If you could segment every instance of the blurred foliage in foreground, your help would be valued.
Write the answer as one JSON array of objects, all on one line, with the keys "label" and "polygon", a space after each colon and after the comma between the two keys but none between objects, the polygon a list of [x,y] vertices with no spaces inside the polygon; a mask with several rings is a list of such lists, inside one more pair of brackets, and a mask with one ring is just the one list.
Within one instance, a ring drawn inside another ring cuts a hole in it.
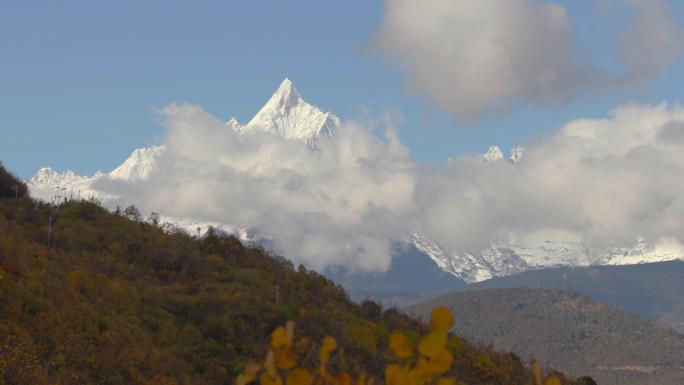
[{"label": "blurred foliage in foreground", "polygon": [[[121,213],[110,213],[95,202],[68,202],[56,207],[22,197],[5,196],[0,198],[0,384],[234,384],[237,376],[257,357],[267,356],[271,332],[292,319],[300,334],[309,337],[309,348],[298,356],[298,362],[307,367],[318,367],[321,350],[330,352],[327,371],[381,381],[396,352],[397,340],[392,331],[400,331],[415,347],[426,327],[394,309],[384,310],[374,302],[352,303],[341,288],[322,276],[255,247],[244,247],[235,237],[219,237],[212,233],[201,239],[149,222]],[[470,384],[528,384],[532,372],[514,355],[472,345],[450,334],[445,345],[454,361],[445,375]],[[51,246],[47,246],[49,219],[52,215]]]},{"label": "blurred foliage in foreground", "polygon": [[[258,381],[259,385],[320,385],[326,384],[337,385],[372,385],[377,379],[361,374],[356,380],[347,372],[332,373],[327,368],[332,353],[337,349],[337,341],[333,338],[326,335],[321,345],[319,356],[319,366],[315,368],[298,367],[298,358],[308,350],[309,340],[304,337],[295,342],[294,333],[294,323],[290,320],[285,327],[278,327],[272,334],[270,347],[263,364],[255,363],[248,364],[244,371],[236,380],[236,385],[247,385]],[[453,315],[447,308],[439,307],[433,310],[430,319],[431,331],[421,337],[419,341],[413,341],[402,332],[396,331],[390,336],[389,343],[395,362],[385,367],[384,380],[386,385],[453,385],[465,383],[445,374],[451,371],[454,358],[448,347],[449,333],[454,323]],[[560,385],[565,381],[557,374],[551,374],[543,381],[541,365],[536,360],[533,364],[532,376],[529,382],[538,385]],[[591,384],[592,380],[585,378],[578,383]]]}]

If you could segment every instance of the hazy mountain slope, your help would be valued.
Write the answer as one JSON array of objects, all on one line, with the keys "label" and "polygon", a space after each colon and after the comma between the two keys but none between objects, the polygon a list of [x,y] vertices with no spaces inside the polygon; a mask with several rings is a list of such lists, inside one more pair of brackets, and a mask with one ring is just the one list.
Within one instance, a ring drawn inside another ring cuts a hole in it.
[{"label": "hazy mountain slope", "polygon": [[383,273],[368,273],[348,272],[341,269],[330,269],[326,271],[325,275],[346,288],[353,300],[358,301],[369,299],[380,302],[386,306],[402,306],[419,302],[440,293],[451,291],[466,285],[464,281],[442,270],[426,255],[410,245],[397,245],[396,252],[389,270]]},{"label": "hazy mountain slope", "polygon": [[469,339],[487,344],[491,343],[498,349],[512,350],[524,358],[535,356],[569,373],[588,373],[603,385],[667,385],[681,385],[684,381],[684,337],[668,328],[660,327],[645,318],[623,311],[572,292],[540,289],[492,289],[453,293],[411,307],[410,311],[424,316],[430,308],[439,305],[447,306],[457,315],[455,331]]},{"label": "hazy mountain slope", "polygon": [[578,268],[560,268],[531,271],[506,277],[500,277],[463,287],[464,290],[478,290],[482,289],[523,287],[532,288],[567,288],[597,300],[643,316],[652,320],[663,323],[684,334],[684,262],[679,261],[623,266],[597,266]]}]

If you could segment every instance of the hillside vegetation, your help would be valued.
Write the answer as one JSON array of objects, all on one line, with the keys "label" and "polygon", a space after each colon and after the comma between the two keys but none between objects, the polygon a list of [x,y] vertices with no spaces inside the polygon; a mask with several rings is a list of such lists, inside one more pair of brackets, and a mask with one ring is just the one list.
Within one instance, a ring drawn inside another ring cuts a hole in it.
[{"label": "hillside vegetation", "polygon": [[[211,234],[202,239],[142,221],[134,208],[112,214],[94,202],[66,202],[56,207],[24,198],[0,197],[0,384],[232,384],[248,363],[265,356],[273,330],[293,319],[297,335],[310,337],[315,352],[326,335],[336,340],[338,348],[330,359],[329,367],[382,379],[392,356],[387,344],[393,330],[400,330],[415,341],[427,328],[395,309],[384,310],[373,302],[354,304],[340,287],[317,273],[270,255],[258,247],[244,247],[237,239]],[[453,369],[446,373],[471,384],[530,384],[531,372],[515,355],[473,346],[453,334],[447,343],[454,358]],[[319,357],[313,354],[304,357],[304,364],[314,367]],[[580,384],[564,379],[562,384]]]},{"label": "hillside vegetation", "polygon": [[26,184],[18,178],[3,166],[0,161],[0,198],[13,198],[24,197],[27,193],[28,190]]},{"label": "hillside vegetation", "polygon": [[498,349],[510,350],[524,358],[535,357],[570,374],[588,373],[601,385],[668,385],[684,385],[684,337],[669,328],[659,326],[643,317],[620,310],[572,292],[555,290],[517,288],[519,289],[492,289],[452,293],[410,308],[411,312],[423,316],[429,313],[429,309],[441,305],[458,311],[455,331],[466,338],[483,343],[491,344]]}]

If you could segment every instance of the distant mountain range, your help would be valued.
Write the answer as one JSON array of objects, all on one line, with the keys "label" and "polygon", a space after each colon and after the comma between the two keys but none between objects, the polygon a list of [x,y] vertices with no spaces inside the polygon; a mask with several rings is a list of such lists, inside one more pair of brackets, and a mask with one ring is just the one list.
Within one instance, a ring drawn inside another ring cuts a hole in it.
[{"label": "distant mountain range", "polygon": [[501,277],[461,287],[460,290],[470,291],[487,289],[522,288],[565,289],[577,292],[598,301],[603,302],[642,316],[672,328],[684,335],[684,261],[671,261],[667,262],[622,266],[565,267],[526,272],[506,277]]},{"label": "distant mountain range", "polygon": [[409,312],[424,317],[437,305],[446,306],[452,310],[456,319],[454,331],[471,341],[486,344],[492,344],[495,348],[513,351],[524,359],[535,357],[571,374],[582,373],[590,374],[600,385],[680,385],[684,383],[684,336],[644,318],[569,291],[520,288],[505,289],[485,289],[452,293],[408,308]]},{"label": "distant mountain range", "polygon": [[[497,244],[480,251],[471,251],[444,247],[426,234],[406,234],[405,243],[411,246],[410,251],[415,255],[421,254],[420,263],[429,263],[430,259],[443,271],[453,276],[451,287],[461,286],[463,282],[471,283],[532,270],[562,266],[620,265],[673,260],[684,258],[684,247],[675,241],[656,244],[648,244],[642,240],[636,240],[634,246],[626,248],[616,246],[598,250],[569,235],[552,232],[537,232],[503,244]],[[334,138],[343,126],[340,119],[331,112],[325,112],[305,101],[289,79],[285,79],[268,101],[248,123],[242,125],[234,117],[226,122],[226,127],[240,133],[267,131],[301,141],[313,151],[320,151],[318,143],[320,137]],[[76,198],[95,198],[106,203],[120,197],[104,192],[97,187],[98,183],[109,180],[145,181],[155,169],[158,160],[165,150],[165,146],[154,146],[136,150],[118,167],[108,173],[99,172],[92,176],[81,176],[72,171],[58,172],[49,167],[42,167],[28,183],[32,196],[49,201]],[[160,213],[163,221],[184,228],[193,234],[202,234],[211,226],[249,241],[268,240],[269,235],[260,233],[259,229],[244,228],[240,223],[218,223],[196,218],[173,218]],[[514,164],[523,161],[524,151],[520,146],[513,148],[507,161],[502,152],[497,146],[492,146],[483,157],[483,161],[493,164],[509,161]],[[411,296],[423,297],[435,293],[430,284],[410,283]],[[408,284],[396,279],[392,286]],[[134,197],[126,197],[132,204],[136,203]],[[405,246],[398,250],[407,250]]]}]

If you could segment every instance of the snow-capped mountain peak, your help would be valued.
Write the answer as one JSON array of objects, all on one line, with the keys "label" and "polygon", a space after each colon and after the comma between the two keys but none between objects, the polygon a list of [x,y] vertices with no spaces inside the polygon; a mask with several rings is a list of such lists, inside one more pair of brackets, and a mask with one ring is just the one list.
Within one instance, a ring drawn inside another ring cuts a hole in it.
[{"label": "snow-capped mountain peak", "polygon": [[491,162],[503,160],[504,158],[503,152],[501,150],[498,146],[490,146],[488,150],[484,155],[483,153],[483,160],[486,162]]},{"label": "snow-capped mountain peak", "polygon": [[81,180],[84,178],[69,170],[61,173],[49,167],[41,167],[38,171],[31,179],[29,182],[29,186],[40,185],[46,185],[60,187],[65,184],[76,182]]},{"label": "snow-capped mountain peak", "polygon": [[27,183],[33,197],[49,201],[58,196],[62,199],[67,197],[74,198],[101,198],[101,194],[92,188],[92,184],[98,179],[105,175],[99,171],[92,177],[87,177],[81,176],[70,170],[63,172],[59,172],[49,167],[42,167]]},{"label": "snow-capped mountain peak", "polygon": [[165,146],[153,146],[134,150],[127,160],[122,164],[111,172],[109,176],[114,179],[131,181],[138,180],[146,180],[149,176],[156,166],[158,158],[164,150]]},{"label": "snow-capped mountain peak", "polygon": [[226,126],[238,132],[241,126],[239,122],[234,115],[226,122]]},{"label": "snow-capped mountain peak", "polygon": [[330,112],[323,112],[317,107],[306,102],[290,80],[286,78],[267,102],[255,116],[244,126],[238,128],[238,132],[245,133],[257,131],[277,133],[289,139],[303,140],[312,148],[317,148],[319,136],[334,137],[335,131],[340,125],[340,119]]},{"label": "snow-capped mountain peak", "polygon": [[522,159],[524,152],[525,148],[520,145],[518,145],[511,149],[509,158],[512,163],[516,163],[520,161]]},{"label": "snow-capped mountain peak", "polygon": [[287,109],[295,107],[299,102],[303,101],[301,95],[295,87],[293,83],[286,77],[275,92],[261,110],[272,111],[282,109]]},{"label": "snow-capped mountain peak", "polygon": [[36,183],[47,184],[51,180],[55,178],[58,172],[48,166],[44,166],[39,169],[29,182],[30,183]]}]

